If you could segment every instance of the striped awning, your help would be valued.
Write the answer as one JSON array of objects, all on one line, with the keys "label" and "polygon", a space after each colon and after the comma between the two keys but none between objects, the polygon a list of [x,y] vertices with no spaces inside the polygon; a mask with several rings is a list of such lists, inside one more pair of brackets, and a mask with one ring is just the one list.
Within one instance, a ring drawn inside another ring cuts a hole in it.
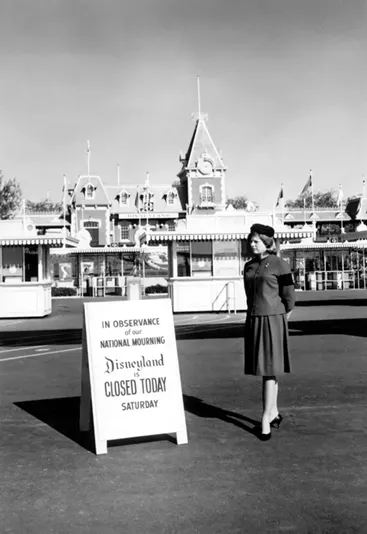
[{"label": "striped awning", "polygon": [[281,250],[317,250],[321,249],[323,250],[334,249],[332,250],[339,249],[339,250],[346,249],[367,249],[367,240],[365,241],[357,241],[347,242],[349,241],[330,243],[325,242],[303,243],[286,243],[281,245]]},{"label": "striped awning", "polygon": [[76,242],[73,238],[67,237],[53,237],[39,236],[35,236],[30,238],[4,238],[0,239],[0,246],[14,246],[37,245],[63,246],[65,244],[70,246],[74,246]]},{"label": "striped awning", "polygon": [[59,255],[82,254],[108,254],[123,253],[127,254],[133,252],[140,252],[144,250],[139,247],[92,247],[84,248],[75,247],[73,248],[68,248],[54,249],[56,250],[51,249],[51,254]]},{"label": "striped awning", "polygon": [[[160,242],[165,241],[223,241],[245,239],[248,237],[249,232],[231,233],[192,233],[187,232],[183,233],[169,232],[151,232],[151,233],[141,235],[143,242],[158,241]],[[275,233],[275,238],[288,239],[310,237],[312,236],[312,230],[309,231],[305,230],[296,230],[298,231],[290,230],[285,230],[283,231],[279,231]]]}]

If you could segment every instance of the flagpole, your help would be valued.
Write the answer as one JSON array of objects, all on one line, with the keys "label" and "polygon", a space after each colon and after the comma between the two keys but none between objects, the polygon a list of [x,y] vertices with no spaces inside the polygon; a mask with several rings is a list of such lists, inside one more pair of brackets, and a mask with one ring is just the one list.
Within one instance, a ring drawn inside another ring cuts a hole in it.
[{"label": "flagpole", "polygon": [[312,220],[313,227],[313,231],[314,241],[316,238],[316,223],[314,215],[315,215],[314,210],[314,186],[313,182],[312,169],[310,169],[311,188],[312,202],[312,212],[313,222]]},{"label": "flagpole", "polygon": [[339,206],[341,218],[341,239],[342,241],[343,227],[343,213],[342,209],[343,197],[342,187],[340,183],[339,186]]},{"label": "flagpole", "polygon": [[365,179],[363,174],[362,176],[362,198],[365,198],[366,194]]},{"label": "flagpole", "polygon": [[284,197],[283,183],[281,183],[281,192],[282,196],[281,200],[282,218],[282,225],[284,225],[285,215]]},{"label": "flagpole", "polygon": [[304,196],[303,201],[304,218],[304,224],[306,224],[306,199]]},{"label": "flagpole", "polygon": [[63,242],[63,246],[65,249],[66,241],[66,219],[65,221],[66,215],[66,199],[67,185],[67,181],[65,173],[63,176],[63,183],[64,181],[63,188],[63,237],[64,235]]}]

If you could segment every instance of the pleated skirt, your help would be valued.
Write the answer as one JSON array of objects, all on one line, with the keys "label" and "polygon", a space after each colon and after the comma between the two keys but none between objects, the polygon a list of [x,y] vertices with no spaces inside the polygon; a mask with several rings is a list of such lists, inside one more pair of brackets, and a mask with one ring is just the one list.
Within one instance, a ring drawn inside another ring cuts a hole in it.
[{"label": "pleated skirt", "polygon": [[245,326],[245,355],[244,370],[245,374],[261,376],[275,376],[291,372],[291,358],[289,346],[289,342],[288,325],[286,315],[272,315],[270,316],[249,316],[246,321]]}]

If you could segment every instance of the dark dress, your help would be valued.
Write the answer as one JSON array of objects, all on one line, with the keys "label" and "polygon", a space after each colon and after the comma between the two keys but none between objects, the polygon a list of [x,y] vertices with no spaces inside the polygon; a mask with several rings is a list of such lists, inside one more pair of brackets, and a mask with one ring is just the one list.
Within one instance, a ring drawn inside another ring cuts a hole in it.
[{"label": "dark dress", "polygon": [[256,258],[246,263],[244,270],[244,282],[247,301],[247,316],[245,326],[245,363],[244,370],[245,374],[264,376],[274,376],[291,372],[291,359],[289,347],[288,327],[286,314],[293,309],[295,301],[294,284],[289,264],[282,259],[274,255],[270,255],[261,260]]}]

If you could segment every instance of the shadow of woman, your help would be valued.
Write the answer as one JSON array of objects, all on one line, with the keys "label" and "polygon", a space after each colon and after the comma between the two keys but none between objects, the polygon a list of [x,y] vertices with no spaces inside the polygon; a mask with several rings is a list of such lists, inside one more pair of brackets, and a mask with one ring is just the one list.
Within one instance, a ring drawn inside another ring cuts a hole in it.
[{"label": "shadow of woman", "polygon": [[[236,426],[249,433],[258,437],[258,431],[260,422],[233,411],[224,410],[215,406],[206,403],[201,399],[192,396],[184,395],[183,396],[185,410],[200,417],[207,418],[216,418]],[[243,422],[249,423],[254,426],[251,427]]]}]

